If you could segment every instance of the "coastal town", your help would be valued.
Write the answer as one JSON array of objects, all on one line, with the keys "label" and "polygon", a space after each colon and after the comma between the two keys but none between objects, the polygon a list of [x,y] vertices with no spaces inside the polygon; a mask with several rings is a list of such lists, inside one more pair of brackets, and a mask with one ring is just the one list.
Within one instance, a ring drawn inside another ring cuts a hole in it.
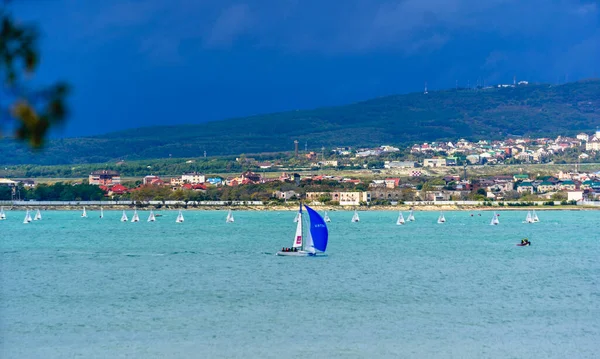
[{"label": "coastal town", "polygon": [[[258,161],[243,155],[235,159],[247,169],[237,174],[211,175],[194,171],[175,175],[162,175],[148,174],[140,178],[121,179],[121,173],[115,169],[94,170],[84,181],[66,181],[72,186],[94,186],[93,195],[72,195],[68,200],[128,200],[140,202],[173,200],[186,202],[203,201],[252,201],[256,203],[278,203],[303,199],[311,203],[346,206],[371,205],[390,205],[407,202],[446,203],[450,201],[475,201],[495,203],[512,202],[540,202],[556,204],[579,204],[600,200],[600,171],[581,171],[578,165],[594,158],[600,153],[600,129],[593,134],[582,133],[573,138],[561,136],[554,139],[545,138],[471,142],[463,139],[453,142],[438,142],[418,144],[404,149],[386,145],[376,148],[359,148],[341,147],[319,154],[309,151],[299,153],[297,140],[292,159],[300,163],[299,167],[290,169],[284,160]],[[476,175],[468,173],[473,168],[512,164],[547,164],[569,151],[577,160],[570,170],[547,174],[527,173],[522,170],[492,175]],[[0,178],[0,201],[57,200],[42,189],[53,185],[36,183],[36,179]],[[409,152],[410,161],[398,155]]]}]

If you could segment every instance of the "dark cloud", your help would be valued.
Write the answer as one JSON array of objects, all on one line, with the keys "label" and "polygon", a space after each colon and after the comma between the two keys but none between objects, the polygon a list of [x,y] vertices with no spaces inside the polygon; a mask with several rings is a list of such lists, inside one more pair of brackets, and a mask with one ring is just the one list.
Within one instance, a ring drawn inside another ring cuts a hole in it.
[{"label": "dark cloud", "polygon": [[[79,96],[85,100],[80,111],[98,123],[116,111],[127,114],[152,102],[152,109],[134,116],[178,118],[187,123],[198,107],[202,108],[202,120],[264,112],[342,103],[393,93],[419,90],[427,80],[430,89],[498,82],[511,82],[513,77],[534,81],[556,82],[600,75],[600,6],[597,0],[254,0],[108,0],[98,1],[56,0],[52,2],[14,2],[15,9],[24,20],[40,21],[45,37],[41,74],[53,79],[58,73],[72,80]],[[121,109],[104,109],[100,103],[113,103],[117,94],[129,104]]]}]

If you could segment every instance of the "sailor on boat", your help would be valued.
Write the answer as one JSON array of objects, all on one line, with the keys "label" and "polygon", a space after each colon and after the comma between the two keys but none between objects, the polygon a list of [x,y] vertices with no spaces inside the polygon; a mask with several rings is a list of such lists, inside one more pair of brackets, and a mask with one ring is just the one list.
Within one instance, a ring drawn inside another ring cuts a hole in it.
[{"label": "sailor on boat", "polygon": [[521,246],[527,246],[531,245],[531,242],[526,238],[525,238],[521,240]]}]

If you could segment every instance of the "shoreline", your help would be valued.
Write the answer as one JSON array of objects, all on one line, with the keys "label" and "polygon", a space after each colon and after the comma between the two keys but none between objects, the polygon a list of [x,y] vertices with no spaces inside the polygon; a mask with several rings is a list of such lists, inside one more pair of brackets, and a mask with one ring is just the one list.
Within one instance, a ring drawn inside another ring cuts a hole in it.
[{"label": "shoreline", "polygon": [[[449,204],[437,205],[429,205],[385,205],[363,206],[343,206],[311,205],[315,210],[332,212],[341,211],[408,211],[412,209],[415,211],[514,211],[535,210],[542,211],[551,210],[574,211],[589,211],[600,210],[600,206],[567,205],[545,206],[488,206],[466,205],[453,205]],[[160,206],[150,205],[114,205],[85,205],[85,208],[92,211],[99,211],[102,206],[102,210],[130,210],[137,209],[141,211],[150,210],[175,210],[184,209],[187,211],[195,211],[220,210],[225,211],[229,210],[238,211],[296,211],[299,207],[295,205],[284,206],[278,205],[231,205],[227,206],[217,205],[204,205],[200,206],[184,205],[164,205]],[[30,205],[10,205],[4,206],[4,211],[24,211],[28,209],[33,209],[63,211],[74,211],[81,210],[84,206],[82,205],[40,205],[32,204]]]}]

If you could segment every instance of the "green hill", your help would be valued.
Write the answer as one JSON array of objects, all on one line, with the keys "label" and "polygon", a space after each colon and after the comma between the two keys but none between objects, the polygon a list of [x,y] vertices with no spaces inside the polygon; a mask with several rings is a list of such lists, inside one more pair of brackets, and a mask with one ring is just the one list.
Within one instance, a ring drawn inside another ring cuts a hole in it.
[{"label": "green hill", "polygon": [[52,140],[41,153],[32,153],[23,146],[7,140],[0,141],[3,164],[16,164],[31,163],[44,164],[104,162],[119,159],[136,159],[172,157],[200,157],[205,149],[209,155],[220,155],[293,150],[293,140],[299,140],[302,147],[305,141],[314,149],[324,146],[368,146],[385,144],[406,145],[417,142],[463,138],[474,140],[503,138],[509,135],[570,135],[583,131],[592,132],[600,123],[600,80],[588,80],[564,85],[525,85],[512,88],[493,88],[473,90],[462,89],[388,96],[343,106],[269,114],[190,125],[148,127],[128,130],[92,137]]}]

